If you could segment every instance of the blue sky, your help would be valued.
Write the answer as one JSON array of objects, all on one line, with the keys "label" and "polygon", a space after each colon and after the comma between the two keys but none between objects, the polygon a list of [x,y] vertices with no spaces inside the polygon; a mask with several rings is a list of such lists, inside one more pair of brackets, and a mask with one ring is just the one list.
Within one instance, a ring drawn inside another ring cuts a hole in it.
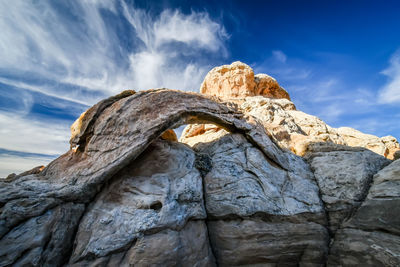
[{"label": "blue sky", "polygon": [[400,2],[396,1],[157,1],[101,0],[51,1],[0,1],[0,177],[12,172],[19,172],[45,163],[68,150],[69,127],[79,114],[98,101],[125,89],[145,90],[150,88],[165,87],[197,92],[206,73],[213,67],[239,60],[248,64],[258,73],[266,73],[274,77],[288,91],[299,110],[318,116],[333,127],[348,126],[379,136],[392,135],[400,139]]}]

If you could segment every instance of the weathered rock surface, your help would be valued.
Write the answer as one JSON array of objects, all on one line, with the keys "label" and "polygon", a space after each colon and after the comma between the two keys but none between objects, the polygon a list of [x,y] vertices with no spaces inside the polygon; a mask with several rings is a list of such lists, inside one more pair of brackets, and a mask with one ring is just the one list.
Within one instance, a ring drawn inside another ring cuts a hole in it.
[{"label": "weathered rock surface", "polygon": [[332,232],[336,232],[337,228],[341,225],[342,221],[351,215],[354,210],[359,207],[366,196],[372,180],[372,176],[385,166],[389,164],[389,160],[369,150],[362,148],[355,148],[327,143],[318,143],[309,148],[309,152],[307,158],[313,171],[318,184],[322,200],[328,213],[329,223],[329,227]]},{"label": "weathered rock surface", "polygon": [[[354,143],[352,135],[341,135],[342,130],[331,128],[316,117],[297,111],[293,103],[278,90],[276,81],[265,75],[255,76],[247,65],[236,63],[216,70],[204,89],[214,92],[211,97],[165,89],[138,92],[128,91],[100,102],[81,115],[71,128],[71,149],[46,167],[32,170],[0,181],[0,266],[364,266],[400,266],[400,160],[392,162],[382,156],[397,155],[398,142],[390,136],[361,144],[373,149],[373,141],[387,149],[379,155]],[[179,143],[172,129],[190,123],[180,140],[188,144]],[[234,100],[226,102],[214,96],[227,96]]]},{"label": "weathered rock surface", "polygon": [[209,157],[212,166],[204,178],[205,189],[205,200],[208,217],[209,232],[213,248],[218,264],[222,266],[237,266],[245,264],[281,264],[285,265],[308,264],[323,264],[328,253],[328,233],[325,227],[326,223],[325,213],[313,175],[307,164],[301,158],[294,156],[290,160],[291,170],[285,170],[269,161],[262,152],[251,144],[241,134],[229,134],[211,143],[202,143],[195,147],[196,153]]},{"label": "weathered rock surface", "polygon": [[200,88],[200,92],[208,95],[215,96],[227,99],[232,98],[242,98],[249,96],[261,95],[266,97],[275,98],[285,98],[290,100],[289,94],[282,88],[280,86],[275,79],[265,74],[259,74],[255,76],[253,70],[247,65],[238,61],[229,65],[225,65],[212,69],[206,76]]},{"label": "weathered rock surface", "polygon": [[[116,264],[164,262],[202,266],[213,265],[213,256],[209,247],[204,220],[206,216],[202,197],[203,189],[199,173],[194,166],[194,153],[187,146],[169,141],[154,141],[167,130],[185,123],[198,122],[214,122],[228,130],[241,133],[273,163],[285,170],[292,168],[289,163],[292,156],[281,151],[268,137],[263,127],[250,117],[246,117],[237,110],[200,95],[162,89],[124,95],[101,102],[84,114],[74,125],[71,140],[72,149],[51,163],[40,173],[22,176],[0,182],[0,202],[1,206],[0,223],[0,266],[17,264],[59,266],[67,263],[77,265]],[[151,234],[162,235],[166,233],[171,236],[167,238],[177,244],[167,246],[172,252],[162,251],[158,259],[150,250],[142,254],[141,244],[154,244]],[[195,237],[202,242],[197,245],[198,253],[192,250],[197,248],[182,247]],[[171,256],[167,262],[163,255]],[[144,156],[148,161],[140,162]]]},{"label": "weathered rock surface", "polygon": [[[254,76],[253,70],[246,64],[239,62],[235,62],[230,65],[225,65],[212,69],[206,76],[200,89],[203,94],[219,97],[223,100],[238,104],[238,108],[245,114],[249,114],[259,119],[272,139],[280,146],[288,149],[298,155],[302,156],[306,154],[308,145],[320,142],[329,142],[356,147],[364,147],[390,159],[394,159],[396,151],[400,151],[400,145],[395,137],[389,136],[380,138],[376,136],[365,134],[349,127],[343,127],[336,129],[331,127],[317,117],[298,111],[290,100],[290,96],[284,89],[280,87],[276,80],[265,74],[258,74]],[[191,145],[205,140],[210,141],[219,138],[224,132],[219,132],[220,128],[207,126],[203,130],[199,131],[202,127],[197,126],[185,130],[180,140]],[[203,138],[198,135],[208,136]]]},{"label": "weathered rock surface", "polygon": [[373,183],[365,200],[360,207],[350,219],[343,224],[343,228],[338,231],[335,237],[329,258],[330,265],[337,265],[348,266],[356,264],[367,266],[400,266],[400,161],[396,160],[376,174],[373,179]]},{"label": "weathered rock surface", "polygon": [[[201,266],[212,265],[214,261],[208,241],[207,229],[203,221],[207,216],[204,208],[202,182],[199,171],[194,167],[195,155],[191,149],[180,143],[159,140],[154,142],[134,161],[124,168],[112,178],[110,184],[105,187],[92,203],[81,220],[78,231],[76,235],[74,249],[70,261],[75,266],[84,265],[95,258],[102,262],[114,261],[120,265],[137,265],[144,266],[166,264],[171,267],[178,264],[187,266],[197,264]],[[190,240],[196,240],[196,246],[189,245]]]},{"label": "weathered rock surface", "polygon": [[223,220],[213,221],[209,222],[209,229],[212,243],[220,266],[295,266],[299,265],[310,266],[323,266],[324,260],[328,252],[327,244],[329,239],[326,229],[318,224],[310,222],[301,223],[281,222],[269,222],[257,218],[249,220],[247,219]]}]

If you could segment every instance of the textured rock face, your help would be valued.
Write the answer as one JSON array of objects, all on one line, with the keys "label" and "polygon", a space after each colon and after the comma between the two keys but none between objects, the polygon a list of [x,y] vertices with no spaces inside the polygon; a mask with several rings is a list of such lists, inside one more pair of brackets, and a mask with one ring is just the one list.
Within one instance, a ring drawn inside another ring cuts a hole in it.
[{"label": "textured rock face", "polygon": [[200,88],[200,92],[208,95],[215,96],[227,99],[234,98],[243,98],[247,96],[252,96],[261,95],[272,98],[286,98],[290,100],[289,94],[282,88],[279,85],[275,79],[265,74],[259,74],[255,76],[253,70],[247,65],[238,61],[229,65],[225,65],[212,69],[206,76]]},{"label": "textured rock face", "polygon": [[[106,261],[112,260],[124,265],[139,265],[144,266],[167,263],[171,266],[176,264],[193,265],[200,262],[202,266],[213,264],[213,258],[206,233],[207,231],[204,221],[206,214],[203,203],[203,192],[200,174],[194,166],[195,156],[192,150],[180,143],[160,140],[152,143],[140,157],[116,174],[92,203],[81,220],[70,262],[76,265],[83,265],[94,257]],[[195,239],[197,240],[196,246],[184,245]],[[165,246],[160,250],[158,242]]]},{"label": "textured rock face", "polygon": [[246,264],[280,264],[287,265],[323,263],[327,255],[329,238],[326,228],[325,212],[318,194],[318,189],[311,171],[308,166],[301,158],[294,156],[290,161],[291,169],[285,170],[271,163],[263,155],[261,151],[246,141],[244,137],[238,134],[228,134],[214,142],[201,144],[195,147],[197,154],[209,156],[212,167],[204,177],[206,210],[209,218],[209,232],[215,256],[219,265],[224,266],[236,266]]},{"label": "textured rock face", "polygon": [[[390,159],[395,159],[395,153],[400,150],[400,145],[395,137],[389,136],[380,138],[376,136],[365,134],[349,127],[343,127],[336,129],[331,127],[317,117],[296,110],[295,106],[290,100],[290,96],[278,83],[275,79],[265,74],[254,75],[253,70],[246,64],[239,62],[235,62],[230,65],[225,65],[212,69],[206,76],[200,89],[201,93],[218,97],[226,101],[238,104],[238,108],[244,113],[256,117],[268,131],[271,138],[280,146],[288,149],[298,155],[303,156],[307,153],[307,147],[311,144],[321,142],[328,142],[355,147],[363,147]],[[180,141],[193,145],[198,142],[215,140],[226,133],[219,127],[206,125],[208,126],[198,126],[185,129]]]},{"label": "textured rock face", "polygon": [[[33,170],[0,181],[0,266],[355,266],[400,266],[400,248],[400,161],[391,161],[366,149],[345,146],[346,142],[336,129],[331,128],[315,117],[296,110],[288,99],[272,99],[261,96],[248,97],[234,103],[225,102],[197,94],[164,89],[135,92],[128,91],[100,102],[84,113],[72,126],[71,149],[46,167]],[[184,124],[190,124],[181,140],[191,145],[179,143],[172,129]],[[392,138],[381,138],[383,144],[396,144]],[[286,147],[304,154],[304,158],[291,153]],[[301,148],[295,148],[299,140],[303,142]]]},{"label": "textured rock face", "polygon": [[[342,127],[337,129],[338,133],[343,137],[348,145],[351,146],[365,147],[373,151],[378,154],[386,156],[389,154],[389,150],[384,141],[377,137],[372,135],[369,135],[348,127]],[[395,140],[386,139],[386,143],[390,145],[392,141],[397,141]]]},{"label": "textured rock face", "polygon": [[356,264],[360,264],[366,266],[400,266],[400,200],[400,161],[396,160],[376,174],[373,179],[373,182],[366,199],[354,215],[347,221],[343,224],[343,228],[337,232],[331,251],[329,258],[329,264],[347,266]]},{"label": "textured rock face", "polygon": [[[214,258],[209,245],[205,220],[206,216],[203,198],[203,187],[193,151],[184,145],[167,141],[154,141],[167,130],[185,123],[198,122],[213,122],[230,131],[240,132],[272,162],[283,169],[289,169],[291,155],[282,152],[268,137],[263,127],[250,117],[246,117],[237,110],[199,95],[168,90],[153,90],[134,94],[128,94],[100,102],[80,117],[72,130],[71,145],[72,149],[48,165],[43,171],[0,181],[0,265],[34,265],[57,266],[68,264],[77,266],[114,265],[142,265],[155,264],[209,266],[214,264]],[[144,248],[158,246],[160,240],[165,240],[164,249],[158,253]],[[191,245],[193,238],[198,242],[195,246]]]},{"label": "textured rock face", "polygon": [[329,228],[334,233],[341,224],[343,220],[349,217],[355,209],[359,207],[366,197],[373,175],[390,162],[390,161],[383,157],[366,149],[356,149],[344,146],[322,143],[318,146],[314,145],[310,150],[307,156],[309,162],[319,186],[322,200],[328,213],[329,223]]}]

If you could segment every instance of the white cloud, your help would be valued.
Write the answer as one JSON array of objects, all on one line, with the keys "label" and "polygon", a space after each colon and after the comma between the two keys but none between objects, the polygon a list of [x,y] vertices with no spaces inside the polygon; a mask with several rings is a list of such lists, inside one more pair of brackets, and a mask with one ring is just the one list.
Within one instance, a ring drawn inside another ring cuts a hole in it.
[{"label": "white cloud", "polygon": [[[203,78],[213,64],[213,60],[206,59],[207,54],[210,58],[218,59],[228,55],[224,45],[228,36],[223,26],[209,17],[206,12],[195,12],[184,14],[178,10],[165,10],[159,14],[150,13],[127,4],[122,0],[31,1],[17,0],[13,1],[0,1],[0,82],[9,85],[60,99],[59,104],[52,103],[53,107],[64,108],[66,104],[60,100],[71,101],[78,104],[91,105],[98,101],[99,96],[112,95],[126,89],[141,90],[162,87],[185,90],[198,91]],[[69,126],[66,121],[39,121],[30,115],[33,100],[31,94],[19,92],[15,97],[23,97],[14,113],[0,112],[0,148],[19,151],[49,154],[59,154],[68,150]],[[11,159],[4,160],[0,170],[19,162]],[[34,167],[36,159],[26,159],[28,165]],[[12,172],[11,167],[6,170]],[[121,34],[125,35],[121,40]]]},{"label": "white cloud", "polygon": [[272,54],[275,59],[282,63],[285,63],[287,59],[286,53],[285,55],[282,51],[278,50],[274,50],[273,52],[272,50]]},{"label": "white cloud", "polygon": [[399,50],[391,56],[389,63],[389,67],[381,73],[385,75],[390,79],[380,90],[379,95],[379,102],[382,104],[396,104],[400,103],[400,50]]},{"label": "white cloud", "polygon": [[[197,13],[193,12],[189,15],[184,15],[178,11],[164,10],[158,18],[154,19],[147,13],[142,10],[133,8],[122,2],[123,10],[124,15],[134,29],[139,39],[143,42],[143,46],[138,53],[133,53],[129,56],[131,73],[135,83],[136,88],[154,88],[163,87],[193,91],[197,91],[206,73],[210,70],[211,66],[199,64],[194,61],[190,62],[191,63],[179,61],[179,57],[185,54],[194,55],[200,51],[207,51],[215,53],[219,51],[223,54],[227,54],[224,45],[224,41],[227,37],[224,27],[210,19],[207,13]],[[185,45],[177,50],[169,47],[170,44],[180,46],[178,45]]]},{"label": "white cloud", "polygon": [[4,178],[8,176],[9,174],[14,173],[18,174],[31,169],[38,166],[44,165],[44,166],[51,162],[52,159],[47,157],[22,157],[10,155],[0,155],[0,178]]},{"label": "white cloud", "polygon": [[[61,94],[54,92],[54,88],[50,88],[45,85],[40,86],[29,84],[25,82],[12,80],[10,79],[0,77],[0,83],[19,88],[28,90],[33,92],[37,92],[47,96],[58,98],[58,99],[73,102],[77,104],[83,105],[87,105],[94,104],[92,99],[82,97],[82,94],[79,94],[79,91],[67,91],[63,94]],[[32,97],[25,93],[23,99],[24,102]]]},{"label": "white cloud", "polygon": [[60,154],[68,151],[69,147],[68,143],[70,135],[69,125],[67,125],[65,121],[48,121],[44,122],[32,120],[14,113],[0,113],[0,148],[33,153],[48,154]]},{"label": "white cloud", "polygon": [[[224,42],[228,37],[223,26],[213,20],[204,12],[193,12],[187,15],[177,10],[164,10],[158,17],[143,10],[135,8],[121,1],[122,11],[117,9],[117,2],[95,0],[60,2],[44,1],[36,2],[18,1],[0,1],[0,70],[23,77],[31,74],[60,82],[102,91],[110,96],[124,89],[147,89],[157,87],[168,87],[185,90],[197,90],[210,66],[199,61],[199,55],[203,52],[226,55]],[[129,22],[134,35],[127,38],[132,40],[136,38],[137,47],[130,48],[119,41],[117,29],[102,16],[102,10],[110,11],[121,22],[124,16]],[[60,13],[60,9],[69,10],[72,15]],[[45,88],[47,94],[55,93],[49,88]],[[62,7],[55,8],[56,3]],[[180,59],[186,55],[185,61]]]}]

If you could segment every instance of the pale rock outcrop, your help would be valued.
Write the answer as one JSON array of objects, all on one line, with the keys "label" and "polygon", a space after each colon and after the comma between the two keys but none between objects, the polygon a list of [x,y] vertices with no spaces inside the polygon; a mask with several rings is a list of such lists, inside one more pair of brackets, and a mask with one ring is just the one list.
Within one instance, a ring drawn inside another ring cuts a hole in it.
[{"label": "pale rock outcrop", "polygon": [[384,142],[378,137],[373,135],[367,134],[365,134],[359,131],[349,127],[341,127],[337,129],[338,132],[343,138],[346,141],[347,145],[355,147],[363,147],[367,148],[376,153],[385,156],[387,156],[389,152],[388,148],[386,147]]},{"label": "pale rock outcrop", "polygon": [[400,153],[400,145],[395,137],[391,136],[385,136],[381,138],[380,138],[385,145],[388,150],[388,153],[387,158],[392,159],[396,159],[396,155],[395,157],[396,152],[399,153]]},{"label": "pale rock outcrop", "polygon": [[[253,70],[246,64],[239,62],[235,62],[230,65],[225,65],[212,69],[205,78],[200,90],[204,94],[218,97],[217,101],[226,101],[237,105],[242,112],[256,117],[267,130],[269,135],[280,147],[288,149],[300,156],[304,156],[307,151],[308,145],[320,142],[328,142],[356,147],[363,147],[371,150],[390,159],[395,159],[394,154],[400,150],[400,145],[394,137],[388,136],[380,138],[376,136],[365,134],[349,127],[333,128],[315,116],[298,111],[290,100],[290,96],[278,83],[275,79],[265,74],[254,75]],[[220,127],[212,126],[199,126],[187,128],[182,135],[180,140],[191,145],[201,142],[214,140],[225,134]]]},{"label": "pale rock outcrop", "polygon": [[286,98],[290,100],[289,94],[282,88],[279,85],[275,79],[265,74],[259,74],[255,76],[253,70],[247,65],[241,62],[237,61],[229,65],[225,65],[213,68],[206,76],[200,88],[201,93],[226,99],[237,98],[242,98],[249,96],[261,95],[272,98]]}]

